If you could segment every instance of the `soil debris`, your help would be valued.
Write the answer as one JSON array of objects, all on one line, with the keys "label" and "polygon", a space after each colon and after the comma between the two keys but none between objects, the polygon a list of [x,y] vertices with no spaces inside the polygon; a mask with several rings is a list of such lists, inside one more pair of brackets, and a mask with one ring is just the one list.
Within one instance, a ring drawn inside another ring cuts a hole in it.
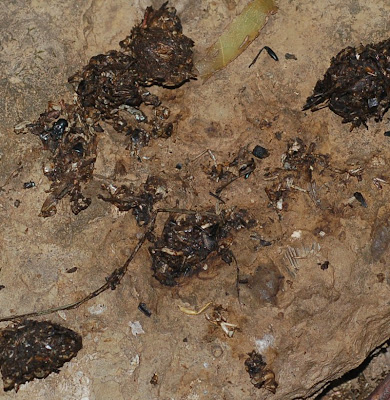
[{"label": "soil debris", "polygon": [[25,321],[3,329],[0,333],[0,366],[5,392],[14,389],[18,391],[20,385],[32,380],[36,378],[41,379],[45,378],[53,372],[58,373],[60,368],[67,362],[77,355],[78,351],[82,348],[82,339],[80,335],[73,331],[60,325],[46,321],[25,320]]},{"label": "soil debris", "polygon": [[288,142],[286,151],[282,156],[282,168],[271,171],[267,171],[264,176],[267,180],[274,181],[272,185],[265,188],[266,193],[271,203],[279,210],[286,210],[288,206],[286,201],[293,190],[306,193],[311,197],[315,204],[319,205],[320,201],[318,197],[318,193],[316,179],[321,179],[325,170],[329,169],[329,156],[325,154],[315,153],[315,142],[307,146],[302,139],[296,138]]},{"label": "soil debris", "polygon": [[150,384],[155,385],[157,385],[159,382],[158,375],[155,373],[154,373],[150,381]]},{"label": "soil debris", "polygon": [[362,45],[358,47],[347,47],[339,52],[336,56],[332,58],[330,67],[326,72],[323,79],[318,81],[314,89],[313,95],[308,98],[303,110],[316,111],[321,108],[328,107],[335,113],[343,118],[343,123],[352,123],[351,129],[364,125],[367,129],[367,119],[374,118],[376,122],[380,122],[390,106],[390,94],[389,90],[390,80],[389,72],[390,66],[390,39],[374,44]]},{"label": "soil debris", "polygon": [[138,226],[148,225],[151,219],[151,214],[153,206],[157,201],[161,200],[166,192],[165,184],[162,179],[155,177],[149,177],[143,187],[143,191],[137,194],[135,193],[134,188],[124,185],[123,185],[118,188],[112,185],[103,185],[103,189],[109,192],[109,197],[105,197],[99,194],[98,197],[104,201],[112,203],[121,211],[127,211],[131,210],[136,219]]},{"label": "soil debris", "polygon": [[[248,150],[247,146],[240,148],[236,157],[232,161],[225,164],[221,164],[221,163],[213,165],[209,174],[210,178],[218,182],[224,182],[216,189],[215,193],[217,196],[232,183],[236,180],[242,177],[248,179],[249,177],[256,168],[256,164],[254,159],[251,155],[255,155]],[[256,150],[263,155],[263,158],[267,157],[264,152],[268,152],[265,148],[261,148],[264,150]]]},{"label": "soil debris", "polygon": [[248,353],[249,358],[246,359],[245,364],[246,371],[248,372],[251,379],[251,383],[257,388],[264,388],[268,390],[273,393],[275,393],[278,385],[275,379],[275,375],[273,371],[266,366],[268,365],[264,361],[262,356],[254,350],[250,353]]},{"label": "soil debris", "polygon": [[368,206],[366,201],[363,195],[359,192],[355,192],[354,195],[355,199],[360,203],[362,207],[367,208]]},{"label": "soil debris", "polygon": [[198,315],[204,312],[212,303],[213,302],[209,302],[200,308],[201,309],[196,310],[184,307],[179,305],[179,307],[180,311],[188,315]]},{"label": "soil debris", "polygon": [[178,284],[177,279],[187,277],[208,268],[207,264],[212,253],[221,257],[224,262],[229,264],[235,259],[229,247],[232,241],[230,234],[231,230],[238,230],[244,227],[249,229],[257,223],[250,218],[246,210],[231,211],[222,211],[219,216],[211,212],[203,213],[192,213],[186,216],[175,216],[171,214],[165,223],[161,237],[155,239],[153,245],[149,250],[152,257],[152,268],[154,272],[154,276],[162,285],[173,286]]},{"label": "soil debris", "polygon": [[227,322],[227,310],[220,305],[216,305],[215,307],[214,305],[213,311],[211,315],[207,314],[205,316],[208,321],[213,324],[220,327],[227,337],[232,338],[236,330],[239,330],[239,327],[235,324],[234,324]]},{"label": "soil debris", "polygon": [[62,103],[59,105],[49,104],[48,110],[40,115],[37,121],[25,125],[23,130],[19,127],[18,133],[23,132],[29,132],[36,135],[41,139],[44,149],[50,151],[52,157],[43,167],[44,175],[51,181],[50,192],[41,209],[41,216],[48,217],[53,216],[56,212],[56,204],[63,198],[68,195],[70,199],[72,212],[76,215],[91,204],[91,199],[85,197],[82,193],[82,184],[86,183],[91,179],[96,158],[96,149],[97,143],[94,125],[88,125],[84,110],[76,105]]}]

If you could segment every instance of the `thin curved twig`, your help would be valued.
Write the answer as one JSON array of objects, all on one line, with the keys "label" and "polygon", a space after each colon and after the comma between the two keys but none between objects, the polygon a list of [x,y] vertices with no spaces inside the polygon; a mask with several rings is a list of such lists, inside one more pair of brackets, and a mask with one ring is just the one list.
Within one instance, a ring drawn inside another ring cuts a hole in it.
[{"label": "thin curved twig", "polygon": [[122,267],[116,269],[106,278],[106,282],[100,287],[79,300],[75,302],[56,307],[23,314],[16,314],[0,318],[0,322],[12,321],[25,318],[34,317],[51,314],[60,311],[75,309],[90,300],[98,296],[109,289],[114,290],[120,284],[128,269],[130,264],[143,245],[148,236],[154,229],[158,213],[175,213],[193,215],[197,214],[202,215],[212,216],[216,217],[217,215],[211,212],[199,212],[194,210],[190,210],[177,208],[158,208],[152,215],[150,226],[144,233]]},{"label": "thin curved twig", "polygon": [[0,322],[10,321],[32,317],[34,317],[51,314],[59,311],[75,309],[90,300],[98,296],[109,289],[115,290],[125,275],[130,264],[143,245],[148,235],[153,231],[158,211],[153,214],[150,226],[142,236],[122,267],[115,269],[106,279],[106,283],[76,302],[60,306],[39,311],[22,314],[17,314],[0,318]]}]

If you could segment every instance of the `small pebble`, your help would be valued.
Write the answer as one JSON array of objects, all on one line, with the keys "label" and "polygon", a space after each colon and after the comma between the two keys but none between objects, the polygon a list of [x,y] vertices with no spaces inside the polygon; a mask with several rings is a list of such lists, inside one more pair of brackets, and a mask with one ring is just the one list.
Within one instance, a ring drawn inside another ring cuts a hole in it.
[{"label": "small pebble", "polygon": [[260,246],[264,247],[271,246],[272,244],[272,242],[266,240],[260,239]]},{"label": "small pebble", "polygon": [[138,306],[138,310],[139,310],[148,317],[149,317],[153,314],[152,313],[148,308],[146,304],[141,302]]},{"label": "small pebble", "polygon": [[23,185],[24,189],[27,189],[32,188],[36,186],[35,182],[31,181],[27,182],[26,181]]},{"label": "small pebble", "polygon": [[263,159],[269,156],[269,154],[268,150],[263,147],[259,145],[258,145],[253,149],[252,153],[254,156],[260,159]]},{"label": "small pebble", "polygon": [[329,266],[330,262],[329,264],[329,261],[326,261],[321,264],[320,265],[321,270],[327,270]]},{"label": "small pebble", "polygon": [[82,156],[84,152],[84,148],[82,143],[80,142],[79,142],[73,146],[73,150],[78,154],[81,156]]},{"label": "small pebble", "polygon": [[136,335],[144,334],[145,333],[142,327],[142,326],[139,321],[133,321],[135,322],[130,321],[129,324],[133,336],[138,336]]},{"label": "small pebble", "polygon": [[356,200],[358,200],[362,207],[367,208],[367,204],[363,196],[360,192],[355,192],[354,194],[354,198],[355,196]]},{"label": "small pebble", "polygon": [[384,136],[389,137],[390,135],[390,130],[385,132],[384,131]]},{"label": "small pebble", "polygon": [[297,60],[297,58],[294,54],[288,53],[285,54],[285,59],[288,60]]}]

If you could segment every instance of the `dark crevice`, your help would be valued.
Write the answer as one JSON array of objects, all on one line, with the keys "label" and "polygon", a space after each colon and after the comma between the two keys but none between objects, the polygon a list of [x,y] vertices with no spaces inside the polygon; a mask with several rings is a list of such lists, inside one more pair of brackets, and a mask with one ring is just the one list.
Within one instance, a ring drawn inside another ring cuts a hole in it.
[{"label": "dark crevice", "polygon": [[[389,339],[372,351],[368,357],[357,367],[351,370],[339,378],[329,382],[327,386],[318,394],[314,398],[314,400],[323,400],[328,399],[329,394],[335,389],[337,389],[346,384],[347,384],[355,379],[360,378],[367,384],[366,379],[364,376],[365,371],[372,361],[380,355],[390,351],[390,337]],[[351,399],[361,400],[366,399],[367,395],[372,392],[375,388],[381,381],[389,371],[389,366],[383,368],[382,374],[378,375],[376,384],[369,388],[368,393],[361,393],[359,388],[355,389],[351,389]]]}]

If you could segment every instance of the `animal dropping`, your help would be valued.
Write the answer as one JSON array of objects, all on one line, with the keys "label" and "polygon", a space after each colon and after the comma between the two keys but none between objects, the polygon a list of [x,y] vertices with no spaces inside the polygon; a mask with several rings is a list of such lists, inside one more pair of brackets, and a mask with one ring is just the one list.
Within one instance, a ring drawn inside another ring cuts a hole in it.
[{"label": "animal dropping", "polygon": [[43,321],[25,320],[25,321],[3,329],[0,332],[0,366],[5,392],[14,389],[18,391],[20,385],[37,378],[38,379],[43,379],[53,372],[58,373],[60,368],[67,362],[77,355],[78,351],[82,348],[82,339],[79,334],[58,324],[52,323],[48,321]]},{"label": "animal dropping", "polygon": [[246,210],[229,211],[224,211],[218,216],[212,213],[197,214],[193,213],[185,218],[170,216],[166,222],[161,236],[155,240],[153,245],[149,250],[152,257],[152,268],[154,272],[154,277],[161,283],[168,286],[174,286],[178,284],[177,279],[190,276],[202,270],[209,256],[213,253],[221,257],[223,261],[229,264],[233,261],[234,257],[229,247],[232,241],[230,236],[230,232],[244,227],[249,228],[255,226],[255,221],[249,218]]},{"label": "animal dropping", "polygon": [[353,47],[347,47],[339,52],[331,61],[331,65],[326,72],[323,79],[318,81],[314,89],[312,96],[308,97],[303,110],[317,111],[321,108],[327,107],[335,113],[343,118],[342,123],[352,123],[352,129],[361,125],[367,127],[367,120],[373,117],[376,122],[380,122],[390,106],[390,94],[388,89],[390,84],[390,39],[374,44],[369,44],[365,46]]},{"label": "animal dropping", "polygon": [[[174,8],[169,8],[165,2],[158,10],[148,7],[142,22],[133,28],[130,35],[120,42],[121,50],[114,50],[92,57],[87,65],[67,80],[73,85],[76,95],[74,104],[67,104],[62,101],[59,105],[49,104],[48,110],[40,115],[35,122],[26,121],[15,126],[15,133],[31,132],[41,139],[44,150],[51,151],[51,160],[43,168],[45,176],[51,181],[50,192],[41,209],[41,216],[46,217],[55,215],[58,202],[66,196],[70,197],[72,212],[76,215],[90,205],[92,200],[82,195],[82,187],[91,180],[97,155],[97,137],[103,130],[99,123],[104,120],[109,123],[118,132],[122,132],[128,140],[128,148],[134,153],[148,145],[151,138],[169,138],[173,131],[173,123],[168,121],[170,114],[169,109],[162,104],[158,97],[148,91],[151,85],[175,88],[196,76],[191,72],[193,67],[192,54],[193,41],[182,33],[182,26]],[[149,106],[148,115],[139,109],[141,105]]]}]

